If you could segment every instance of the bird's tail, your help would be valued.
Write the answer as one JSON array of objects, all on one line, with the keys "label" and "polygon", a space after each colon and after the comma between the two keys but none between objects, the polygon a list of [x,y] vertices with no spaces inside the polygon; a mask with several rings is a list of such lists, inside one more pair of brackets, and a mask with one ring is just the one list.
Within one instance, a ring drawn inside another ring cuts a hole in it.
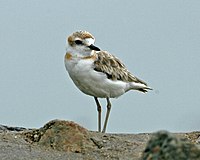
[{"label": "bird's tail", "polygon": [[131,85],[131,89],[140,91],[141,92],[145,93],[149,91],[150,90],[154,90],[150,87],[145,83],[146,84],[133,82],[129,85]]}]

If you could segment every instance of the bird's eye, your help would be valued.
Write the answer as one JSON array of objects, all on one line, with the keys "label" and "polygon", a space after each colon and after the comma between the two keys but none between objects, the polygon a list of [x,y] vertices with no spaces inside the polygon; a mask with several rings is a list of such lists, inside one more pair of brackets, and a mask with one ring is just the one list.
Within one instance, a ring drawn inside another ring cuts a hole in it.
[{"label": "bird's eye", "polygon": [[82,41],[80,40],[75,40],[75,42],[77,45],[81,45],[82,43]]}]

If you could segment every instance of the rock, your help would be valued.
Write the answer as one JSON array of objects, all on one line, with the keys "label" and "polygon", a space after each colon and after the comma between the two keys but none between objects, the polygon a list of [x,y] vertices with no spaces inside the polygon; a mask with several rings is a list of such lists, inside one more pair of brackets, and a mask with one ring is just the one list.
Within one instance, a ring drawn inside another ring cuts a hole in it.
[{"label": "rock", "polygon": [[164,131],[160,131],[160,132],[155,133],[148,143],[143,153],[142,160],[200,160],[200,151],[195,145],[190,142],[185,138],[178,138],[174,136],[176,135],[171,134],[168,132]]},{"label": "rock", "polygon": [[191,142],[196,144],[199,145],[200,143],[200,133],[198,132],[190,132],[192,133],[187,133],[186,136]]},{"label": "rock", "polygon": [[80,152],[78,153],[84,152],[84,150],[93,148],[95,146],[93,142],[90,138],[86,129],[75,123],[71,121],[66,121],[54,120],[49,122],[43,127],[42,128],[30,131],[24,133],[26,140],[32,143],[36,143],[41,146],[54,149],[59,151],[76,152]]},{"label": "rock", "polygon": [[11,127],[3,125],[0,125],[0,131],[21,131],[26,130],[26,128],[20,127]]}]

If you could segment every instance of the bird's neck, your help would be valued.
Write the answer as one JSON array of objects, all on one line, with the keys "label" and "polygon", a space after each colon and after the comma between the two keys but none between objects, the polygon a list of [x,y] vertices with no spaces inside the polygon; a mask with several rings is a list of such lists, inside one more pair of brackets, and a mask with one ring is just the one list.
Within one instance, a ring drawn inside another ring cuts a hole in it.
[{"label": "bird's neck", "polygon": [[66,53],[70,53],[72,56],[73,57],[78,57],[82,58],[86,57],[91,56],[94,54],[94,51],[89,50],[91,51],[83,51],[77,50],[69,46],[66,48]]}]

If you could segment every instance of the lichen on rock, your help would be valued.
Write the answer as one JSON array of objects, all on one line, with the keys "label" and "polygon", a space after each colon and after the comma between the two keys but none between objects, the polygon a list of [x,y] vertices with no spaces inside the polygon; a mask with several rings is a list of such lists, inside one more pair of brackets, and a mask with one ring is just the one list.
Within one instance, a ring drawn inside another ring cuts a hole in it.
[{"label": "lichen on rock", "polygon": [[160,131],[156,133],[155,133],[149,141],[143,153],[142,160],[200,160],[200,151],[195,145],[190,142],[185,138],[178,138],[172,134],[168,132],[164,131]]}]

